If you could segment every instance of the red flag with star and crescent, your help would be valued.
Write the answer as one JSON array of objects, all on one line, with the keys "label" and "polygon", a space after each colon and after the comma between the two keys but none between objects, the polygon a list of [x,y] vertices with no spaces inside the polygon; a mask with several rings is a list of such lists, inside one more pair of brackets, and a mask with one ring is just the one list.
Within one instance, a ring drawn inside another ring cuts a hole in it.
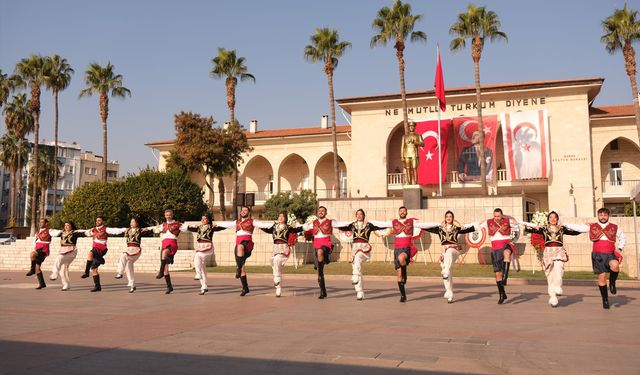
[{"label": "red flag with star and crescent", "polygon": [[438,120],[425,121],[416,123],[416,133],[421,135],[424,141],[424,147],[419,147],[418,185],[439,185],[438,177],[439,173],[438,162],[440,159],[442,167],[442,182],[445,182],[448,158],[448,144],[449,132],[451,121],[450,119],[444,119],[440,121],[441,149],[439,153],[438,146]]},{"label": "red flag with star and crescent", "polygon": [[437,61],[435,78],[434,83],[434,87],[435,95],[438,100],[441,111],[446,111],[446,101],[444,81],[442,66],[439,48],[438,46],[437,53]]},{"label": "red flag with star and crescent", "polygon": [[[479,181],[480,179],[479,141],[479,125],[476,117],[462,117],[454,119],[453,123],[454,131],[454,137],[456,148],[456,169],[459,181]],[[484,138],[486,180],[493,180],[495,176],[495,168],[496,138],[498,127],[498,120],[497,115],[482,116]]]}]

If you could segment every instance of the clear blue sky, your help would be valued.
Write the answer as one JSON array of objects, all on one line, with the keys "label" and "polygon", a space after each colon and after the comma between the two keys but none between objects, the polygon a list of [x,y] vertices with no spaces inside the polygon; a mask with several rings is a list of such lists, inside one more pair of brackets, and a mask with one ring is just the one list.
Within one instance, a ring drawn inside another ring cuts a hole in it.
[{"label": "clear blue sky", "polygon": [[[236,49],[257,79],[256,83],[240,83],[237,92],[237,117],[246,127],[251,119],[258,119],[260,129],[318,125],[321,115],[329,112],[326,77],[321,66],[307,63],[303,58],[303,48],[316,27],[328,26],[339,29],[341,38],[354,46],[341,60],[335,75],[336,97],[398,92],[397,62],[392,46],[370,48],[371,22],[380,7],[391,4],[392,0],[252,1],[79,1],[14,0],[0,2],[0,69],[11,72],[20,59],[31,54],[59,54],[69,60],[76,72],[71,85],[60,97],[61,138],[66,141],[76,141],[84,148],[101,153],[101,134],[97,98],[77,100],[83,85],[83,74],[88,64],[94,61],[104,64],[110,60],[124,77],[124,83],[132,92],[132,99],[111,100],[109,118],[109,158],[119,160],[123,172],[135,172],[144,166],[157,164],[145,142],[174,138],[173,115],[183,109],[212,116],[221,124],[228,119],[224,83],[210,78],[211,60],[219,47]],[[497,12],[510,42],[487,45],[481,61],[482,83],[491,83],[600,76],[607,79],[595,105],[630,103],[631,94],[621,55],[608,56],[599,40],[602,33],[600,22],[616,8],[623,6],[624,0],[547,0],[525,1],[500,0],[477,3]],[[430,89],[433,84],[436,42],[441,44],[446,86],[451,87],[473,85],[473,70],[469,49],[453,55],[448,51],[449,27],[469,1],[411,1],[413,12],[425,16],[416,28],[428,34],[428,44],[410,44],[406,51],[406,78],[408,91]],[[51,94],[44,92],[40,134],[48,140],[53,139],[53,111]],[[640,10],[640,0],[628,1],[630,7]],[[338,112],[338,123],[344,123]]]}]

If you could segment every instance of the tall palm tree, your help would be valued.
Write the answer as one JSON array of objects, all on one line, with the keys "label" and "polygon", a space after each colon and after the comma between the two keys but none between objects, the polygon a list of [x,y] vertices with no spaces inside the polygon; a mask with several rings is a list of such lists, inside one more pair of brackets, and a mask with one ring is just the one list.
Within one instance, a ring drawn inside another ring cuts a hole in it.
[{"label": "tall palm tree", "polygon": [[123,86],[123,77],[119,74],[115,74],[113,65],[109,61],[106,66],[102,66],[95,62],[90,64],[85,72],[84,81],[88,87],[80,91],[79,98],[95,94],[99,94],[99,102],[100,114],[102,122],[103,142],[103,181],[107,182],[107,167],[108,163],[107,144],[107,122],[109,106],[109,94],[115,98],[124,98],[131,95],[130,90]]},{"label": "tall palm tree", "polygon": [[634,48],[632,46],[633,42],[640,40],[640,21],[638,18],[638,11],[628,9],[626,3],[622,9],[615,9],[612,15],[603,20],[602,24],[605,34],[601,37],[601,41],[605,44],[605,49],[612,55],[621,49],[624,59],[626,72],[629,78],[632,91],[632,98],[634,106],[636,123],[639,139],[640,141],[640,107],[638,97],[638,89],[636,75],[636,61]]},{"label": "tall palm tree", "polygon": [[313,63],[321,61],[324,63],[324,71],[328,79],[331,116],[334,172],[334,182],[336,189],[336,197],[340,197],[340,187],[336,129],[335,110],[335,105],[333,79],[333,73],[338,64],[339,60],[347,49],[351,47],[351,43],[345,41],[339,42],[339,36],[337,30],[325,27],[316,29],[314,34],[310,37],[311,44],[306,46],[304,51],[304,55],[307,60]]},{"label": "tall palm tree", "polygon": [[[38,157],[39,135],[39,122],[41,106],[40,100],[41,90],[41,86],[44,82],[47,72],[47,58],[39,55],[32,54],[28,58],[24,58],[16,65],[16,75],[20,76],[24,83],[29,85],[30,93],[30,108],[33,114],[34,122],[34,175],[38,177]],[[33,189],[33,193],[31,197],[31,235],[35,234],[37,218],[36,217],[36,200],[37,182]]]},{"label": "tall palm tree", "polygon": [[[238,80],[243,81],[256,81],[255,77],[248,72],[244,57],[238,57],[235,50],[228,50],[224,48],[218,48],[218,55],[212,59],[213,68],[210,72],[210,76],[215,79],[225,79],[227,103],[230,113],[230,124],[240,126],[235,117],[235,113],[236,97],[235,93]],[[234,178],[233,211],[235,219],[237,212],[237,193],[239,189],[238,178],[238,168],[237,161],[234,165]]]},{"label": "tall palm tree", "polygon": [[[53,157],[57,159],[58,151],[58,125],[59,115],[58,98],[59,92],[65,90],[69,85],[71,80],[71,76],[74,72],[67,60],[56,54],[55,54],[48,59],[48,73],[45,79],[45,84],[48,89],[52,91],[54,99],[54,150]],[[56,213],[57,191],[57,183],[53,185],[53,214]]]},{"label": "tall palm tree", "polygon": [[9,216],[9,226],[15,226],[15,181],[18,165],[20,143],[21,139],[16,136],[14,132],[6,132],[0,139],[0,162],[10,173],[10,193]]},{"label": "tall palm tree", "polygon": [[18,76],[12,75],[4,74],[0,68],[0,108],[6,103],[9,98],[10,93],[20,85],[20,81]]},{"label": "tall palm tree", "polygon": [[422,15],[411,15],[411,5],[398,0],[390,7],[384,7],[379,10],[372,24],[373,29],[378,33],[372,37],[370,44],[372,48],[378,45],[386,46],[389,41],[394,41],[394,46],[399,65],[399,70],[401,94],[401,98],[403,110],[403,121],[405,134],[408,133],[408,119],[406,98],[405,77],[405,68],[404,51],[406,47],[406,39],[409,37],[411,42],[426,42],[427,36],[423,31],[414,31],[415,24],[422,19]]},{"label": "tall palm tree", "polygon": [[23,177],[22,179],[23,161],[27,161],[29,149],[28,144],[24,138],[34,130],[34,119],[25,94],[21,93],[14,96],[11,102],[7,103],[3,110],[5,117],[5,124],[8,132],[14,134],[21,140],[18,144],[15,180],[15,189],[12,194],[12,198],[14,197],[12,208],[10,210],[19,223],[20,215],[17,209],[22,201],[22,195]]},{"label": "tall palm tree", "polygon": [[[53,150],[50,146],[39,149],[40,155],[39,159],[40,167],[39,165],[38,186],[40,187],[39,210],[39,216],[43,217],[47,215],[46,208],[46,193],[47,189],[56,183],[59,177],[61,164],[57,158],[54,158]],[[33,185],[35,177],[31,173],[29,177]]]},{"label": "tall palm tree", "polygon": [[[488,10],[484,7],[478,7],[472,4],[469,4],[466,12],[458,14],[457,20],[450,28],[449,33],[454,37],[450,44],[450,50],[455,52],[463,49],[466,45],[466,40],[469,39],[471,43],[471,52],[474,65],[474,70],[478,125],[480,136],[480,160],[485,161],[485,156],[484,141],[485,135],[483,129],[481,98],[480,73],[480,61],[485,41],[487,39],[492,42],[502,40],[508,41],[507,36],[504,32],[500,30],[501,24],[499,19],[496,13]],[[480,164],[481,169],[480,174],[481,184],[483,195],[487,195],[486,170],[486,164],[482,161]]]}]

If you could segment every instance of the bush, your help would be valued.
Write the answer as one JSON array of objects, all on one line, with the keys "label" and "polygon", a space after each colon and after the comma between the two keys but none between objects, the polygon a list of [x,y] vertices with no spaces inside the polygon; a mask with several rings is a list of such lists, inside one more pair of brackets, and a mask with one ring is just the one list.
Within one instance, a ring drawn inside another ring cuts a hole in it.
[{"label": "bush", "polygon": [[114,227],[124,227],[128,226],[128,219],[130,212],[125,200],[124,187],[124,182],[94,182],[83,186],[74,191],[64,202],[63,210],[56,214],[51,220],[51,226],[54,228],[62,228],[64,221],[70,220],[74,222],[78,228],[88,229],[94,226],[96,217],[101,216],[104,218],[106,225]]},{"label": "bush", "polygon": [[278,213],[284,210],[290,214],[294,214],[298,220],[304,222],[308,216],[315,214],[317,203],[316,194],[309,190],[302,190],[300,194],[292,194],[289,192],[282,192],[274,195],[265,202],[265,219],[270,220],[276,220]]}]

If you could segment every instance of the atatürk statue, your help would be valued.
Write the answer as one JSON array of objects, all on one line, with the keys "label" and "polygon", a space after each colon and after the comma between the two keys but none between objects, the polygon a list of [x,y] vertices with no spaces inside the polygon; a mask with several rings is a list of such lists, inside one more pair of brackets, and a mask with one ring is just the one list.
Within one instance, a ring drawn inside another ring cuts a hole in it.
[{"label": "atat\u00fcrk statue", "polygon": [[420,134],[415,133],[415,129],[416,125],[414,121],[409,121],[408,126],[409,132],[403,136],[402,141],[401,159],[404,166],[408,185],[413,185],[417,184],[417,169],[419,165],[419,158],[418,147],[424,146],[424,140]]}]

